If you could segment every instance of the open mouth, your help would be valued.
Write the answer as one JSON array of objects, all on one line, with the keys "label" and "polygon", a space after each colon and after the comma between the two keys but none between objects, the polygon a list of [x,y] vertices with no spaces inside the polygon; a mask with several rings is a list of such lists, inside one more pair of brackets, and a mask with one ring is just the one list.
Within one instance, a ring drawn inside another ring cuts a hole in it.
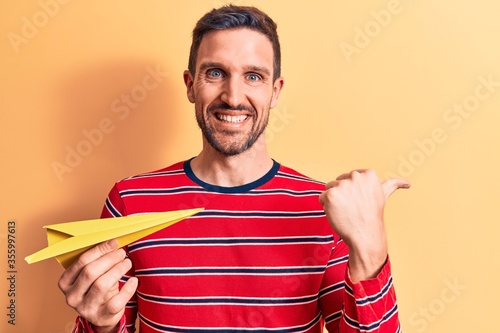
[{"label": "open mouth", "polygon": [[217,119],[224,122],[233,123],[240,123],[244,121],[248,118],[248,115],[229,115],[225,114],[217,113],[216,114]]}]

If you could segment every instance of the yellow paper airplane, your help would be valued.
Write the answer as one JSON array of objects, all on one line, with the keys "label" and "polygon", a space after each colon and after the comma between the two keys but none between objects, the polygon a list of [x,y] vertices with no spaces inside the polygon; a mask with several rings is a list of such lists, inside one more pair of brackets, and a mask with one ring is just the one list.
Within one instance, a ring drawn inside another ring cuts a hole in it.
[{"label": "yellow paper airplane", "polygon": [[47,230],[48,245],[49,246],[25,258],[29,264],[53,257],[65,268],[69,267],[78,256],[93,246],[97,244],[114,238],[118,240],[118,246],[122,247],[191,216],[203,210],[203,208],[180,210],[167,212],[142,214],[115,218],[97,219],[56,224],[45,226]]}]

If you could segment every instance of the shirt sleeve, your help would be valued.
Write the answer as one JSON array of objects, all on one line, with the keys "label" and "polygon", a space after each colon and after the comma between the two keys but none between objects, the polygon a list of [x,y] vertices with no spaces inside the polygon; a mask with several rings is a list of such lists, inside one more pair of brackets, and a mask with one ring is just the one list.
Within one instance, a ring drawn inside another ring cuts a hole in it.
[{"label": "shirt sleeve", "polygon": [[[86,320],[79,316],[76,320],[75,326],[72,332],[73,333],[95,333],[95,331],[92,326],[90,322]],[[134,331],[129,331],[126,326],[125,320],[125,316],[123,316],[118,324],[119,328],[118,332],[121,333],[130,333]]]},{"label": "shirt sleeve", "polygon": [[386,262],[379,273],[375,278],[354,283],[350,279],[348,268],[348,248],[341,239],[332,251],[320,292],[320,304],[327,329],[329,333],[380,332],[400,332],[400,328],[396,298],[389,258]]},{"label": "shirt sleeve", "polygon": [[[107,218],[118,217],[127,215],[123,202],[116,185],[115,185],[110,192],[107,198],[101,214],[101,218]],[[137,307],[136,294],[129,301],[126,306],[124,314],[119,323],[119,333],[133,333],[136,331],[135,326],[135,322],[137,314]],[[95,333],[90,322],[80,316],[77,317],[73,333]],[[134,275],[134,269],[132,268],[127,274],[120,279],[119,284],[120,289],[127,280]],[[124,250],[128,252],[127,248]]]}]

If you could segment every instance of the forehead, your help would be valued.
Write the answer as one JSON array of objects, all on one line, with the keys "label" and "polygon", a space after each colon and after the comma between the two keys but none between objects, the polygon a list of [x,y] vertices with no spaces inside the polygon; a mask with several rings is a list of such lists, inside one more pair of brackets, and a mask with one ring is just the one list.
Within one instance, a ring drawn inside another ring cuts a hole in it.
[{"label": "forehead", "polygon": [[210,62],[218,62],[224,64],[255,66],[264,66],[272,71],[273,61],[273,49],[271,41],[263,34],[257,31],[246,28],[232,28],[234,29],[217,30],[211,31],[204,36],[200,44],[197,57],[197,67],[199,68],[203,63]]}]

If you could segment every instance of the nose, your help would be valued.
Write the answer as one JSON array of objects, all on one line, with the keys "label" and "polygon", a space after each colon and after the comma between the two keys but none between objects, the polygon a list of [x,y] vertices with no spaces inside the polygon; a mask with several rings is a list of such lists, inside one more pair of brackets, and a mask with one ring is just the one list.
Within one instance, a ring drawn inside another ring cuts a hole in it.
[{"label": "nose", "polygon": [[241,82],[236,76],[232,76],[225,81],[223,86],[223,90],[221,96],[221,100],[230,106],[235,108],[241,104],[242,104],[244,96],[244,90]]}]

